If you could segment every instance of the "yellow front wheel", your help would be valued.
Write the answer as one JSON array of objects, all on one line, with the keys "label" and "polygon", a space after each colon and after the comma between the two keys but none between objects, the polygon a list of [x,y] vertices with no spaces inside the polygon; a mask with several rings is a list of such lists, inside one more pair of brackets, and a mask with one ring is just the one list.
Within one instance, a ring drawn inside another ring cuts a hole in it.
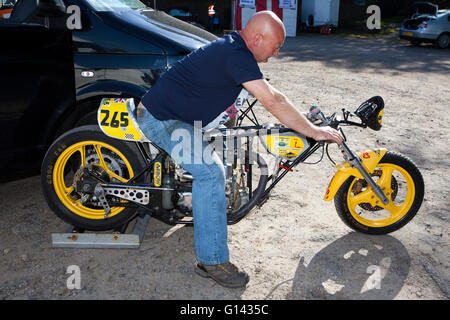
[{"label": "yellow front wheel", "polygon": [[424,195],[424,184],[422,176],[415,164],[407,158],[397,153],[387,152],[371,175],[373,179],[389,199],[389,203],[384,205],[364,179],[359,179],[352,176],[345,181],[338,191],[335,197],[335,205],[337,212],[340,217],[348,226],[357,231],[370,234],[384,234],[392,232],[402,227],[412,219],[419,209],[422,203]]},{"label": "yellow front wheel", "polygon": [[[105,210],[95,198],[87,192],[85,194],[80,186],[90,187],[85,179],[93,179],[86,174],[85,167],[96,174],[100,181],[116,183],[125,183],[144,168],[144,164],[134,144],[110,138],[104,135],[97,126],[84,126],[72,130],[59,137],[50,147],[42,163],[41,178],[43,192],[49,206],[60,218],[76,227],[89,230],[107,230],[117,228],[135,216],[137,209],[123,206],[125,201],[118,199],[110,199],[116,206],[111,206],[111,211],[105,217]],[[94,178],[91,187],[97,183]]]}]

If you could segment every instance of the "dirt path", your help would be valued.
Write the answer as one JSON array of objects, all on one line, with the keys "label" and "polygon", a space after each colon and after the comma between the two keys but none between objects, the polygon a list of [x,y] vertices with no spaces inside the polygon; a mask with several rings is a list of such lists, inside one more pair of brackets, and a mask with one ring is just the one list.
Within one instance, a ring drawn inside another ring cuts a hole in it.
[{"label": "dirt path", "polygon": [[[426,186],[425,201],[415,219],[401,230],[385,236],[367,236],[353,232],[342,223],[335,211],[334,204],[322,200],[329,181],[336,169],[326,160],[317,165],[302,165],[274,189],[270,200],[239,223],[229,227],[229,241],[232,260],[249,273],[251,278],[246,290],[229,290],[197,276],[192,270],[194,256],[192,243],[193,229],[184,227],[172,228],[153,219],[149,224],[143,244],[139,249],[52,249],[50,233],[63,231],[64,225],[48,208],[41,193],[39,177],[33,177],[0,185],[0,299],[294,299],[446,299],[450,298],[449,271],[449,150],[450,50],[439,50],[429,47],[414,47],[393,37],[378,39],[354,39],[309,35],[287,40],[279,56],[261,67],[272,84],[283,92],[303,111],[314,105],[320,105],[327,114],[344,107],[354,110],[360,103],[374,95],[381,95],[386,103],[382,130],[378,132],[356,129],[346,130],[350,146],[357,151],[370,147],[382,147],[402,153],[416,162],[423,174]],[[81,271],[81,289],[68,290],[66,269],[71,265],[78,265]],[[381,281],[374,285],[374,270],[378,270]],[[258,107],[262,117],[267,121],[275,121]],[[334,149],[335,159],[341,160]]]}]

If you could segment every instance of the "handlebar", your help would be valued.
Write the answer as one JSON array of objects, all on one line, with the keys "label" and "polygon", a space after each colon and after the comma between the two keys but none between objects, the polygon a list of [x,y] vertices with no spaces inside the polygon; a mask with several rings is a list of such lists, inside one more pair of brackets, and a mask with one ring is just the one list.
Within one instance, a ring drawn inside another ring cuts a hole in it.
[{"label": "handlebar", "polygon": [[329,117],[326,117],[320,107],[316,106],[312,106],[308,112],[307,117],[311,122],[320,121],[317,125],[322,126],[329,126],[337,130],[341,130],[340,126],[341,124],[350,125],[366,128],[367,124],[363,123],[362,118],[360,123],[348,120],[349,116],[358,116],[353,113],[344,109],[342,109],[344,119],[343,120],[334,113]]},{"label": "handlebar", "polygon": [[[365,128],[368,126],[360,118],[361,122],[354,122],[347,119],[351,116],[357,116],[357,115],[349,111],[342,109],[344,119],[343,120],[338,116],[334,113],[327,118],[319,106],[312,106],[309,111],[307,115],[308,119],[315,124],[319,126],[329,126],[334,129],[338,130],[341,134],[344,142],[348,140],[347,139],[340,125],[343,124],[349,126],[356,126]],[[320,123],[315,123],[313,122],[320,121]]]}]

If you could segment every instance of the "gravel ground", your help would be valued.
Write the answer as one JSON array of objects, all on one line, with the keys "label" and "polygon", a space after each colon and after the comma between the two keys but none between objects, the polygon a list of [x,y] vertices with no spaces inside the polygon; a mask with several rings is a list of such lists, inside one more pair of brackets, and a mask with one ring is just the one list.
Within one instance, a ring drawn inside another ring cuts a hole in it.
[{"label": "gravel ground", "polygon": [[[301,165],[274,189],[270,200],[237,224],[229,227],[229,243],[232,260],[249,273],[251,279],[246,289],[227,289],[196,275],[191,268],[195,258],[192,245],[193,229],[188,227],[171,227],[151,218],[142,244],[139,249],[64,249],[52,247],[51,234],[62,231],[65,226],[49,209],[42,195],[38,176],[0,184],[0,299],[259,299],[263,300],[308,299],[429,299],[446,300],[450,297],[449,272],[449,149],[448,108],[450,104],[450,50],[438,50],[430,46],[414,47],[394,36],[372,39],[357,39],[315,35],[303,35],[296,38],[288,38],[278,57],[260,67],[272,84],[287,95],[302,111],[319,104],[327,114],[343,107],[353,110],[363,101],[375,95],[381,95],[386,103],[382,130],[378,132],[359,129],[346,129],[350,147],[358,151],[370,147],[384,147],[410,157],[419,167],[424,177],[426,189],[424,202],[417,216],[403,228],[386,236],[369,236],[353,232],[337,216],[333,203],[323,201],[323,195],[335,169],[326,159],[317,165]],[[81,274],[81,289],[67,289],[68,276],[67,268],[71,265],[79,266]],[[265,121],[276,121],[258,106],[258,112]],[[381,281],[374,283],[375,269]],[[335,148],[335,159],[340,160]]]}]

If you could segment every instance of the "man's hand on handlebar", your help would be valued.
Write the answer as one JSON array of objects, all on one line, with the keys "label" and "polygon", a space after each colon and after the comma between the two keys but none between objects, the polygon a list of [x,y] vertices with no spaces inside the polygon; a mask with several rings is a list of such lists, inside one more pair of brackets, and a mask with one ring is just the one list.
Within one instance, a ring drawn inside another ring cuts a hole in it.
[{"label": "man's hand on handlebar", "polygon": [[335,142],[339,145],[342,145],[343,141],[343,138],[340,132],[328,126],[323,126],[325,127],[317,127],[317,131],[315,135],[311,137],[317,141],[326,140]]},{"label": "man's hand on handlebar", "polygon": [[312,106],[306,116],[312,123],[316,120],[321,120],[321,125],[316,127],[316,132],[311,137],[317,141],[324,141],[322,140],[335,142],[339,145],[342,145],[344,139],[340,132],[333,128],[329,126],[330,122],[323,113],[319,106]]}]

